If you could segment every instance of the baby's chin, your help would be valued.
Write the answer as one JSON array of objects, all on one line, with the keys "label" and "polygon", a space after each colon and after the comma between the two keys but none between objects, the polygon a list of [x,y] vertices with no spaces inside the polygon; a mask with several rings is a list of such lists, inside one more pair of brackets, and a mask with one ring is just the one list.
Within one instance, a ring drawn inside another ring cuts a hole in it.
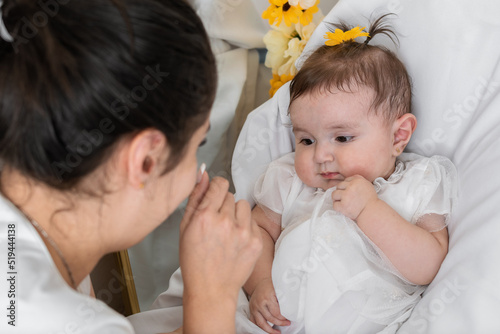
[{"label": "baby's chin", "polygon": [[329,189],[337,186],[343,180],[325,180],[321,182],[314,182],[309,184],[305,182],[304,183],[308,186],[312,188],[323,189],[321,190],[326,191]]}]

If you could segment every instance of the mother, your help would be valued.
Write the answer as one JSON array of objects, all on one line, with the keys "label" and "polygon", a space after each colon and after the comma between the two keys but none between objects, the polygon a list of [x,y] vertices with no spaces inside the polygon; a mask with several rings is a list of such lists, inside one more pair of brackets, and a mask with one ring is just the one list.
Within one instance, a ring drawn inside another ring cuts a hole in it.
[{"label": "mother", "polygon": [[[216,69],[208,38],[200,20],[183,0],[56,0],[50,1],[6,0],[1,4],[0,77],[0,160],[3,165],[0,176],[0,257],[2,268],[10,261],[11,285],[2,278],[0,297],[1,305],[11,307],[0,323],[1,331],[29,333],[132,333],[133,329],[125,319],[101,303],[81,293],[87,285],[89,273],[104,254],[127,248],[139,242],[156,227],[191,193],[184,218],[181,224],[180,259],[185,284],[184,301],[184,331],[188,333],[210,332],[227,333],[234,331],[234,315],[238,291],[250,272],[261,248],[259,233],[250,220],[250,208],[246,202],[235,202],[226,180],[216,178],[209,182],[207,173],[200,175],[201,180],[196,186],[197,170],[196,150],[203,143],[209,127],[208,120],[216,89]],[[8,297],[8,289],[14,289],[15,295]]]}]

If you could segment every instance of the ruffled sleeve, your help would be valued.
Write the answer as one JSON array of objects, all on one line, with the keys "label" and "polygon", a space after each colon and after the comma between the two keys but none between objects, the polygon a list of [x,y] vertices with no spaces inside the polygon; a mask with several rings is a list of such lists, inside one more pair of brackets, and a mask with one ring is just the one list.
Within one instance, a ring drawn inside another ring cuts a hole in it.
[{"label": "ruffled sleeve", "polygon": [[283,209],[291,188],[295,175],[296,175],[294,167],[294,153],[290,153],[272,162],[268,167],[265,173],[258,178],[254,188],[254,198],[256,203],[264,209],[268,209],[280,215],[283,215]]},{"label": "ruffled sleeve", "polygon": [[[458,178],[456,168],[448,158],[440,156],[432,156],[434,157],[422,159],[413,169],[417,169],[422,176],[416,190],[416,194],[419,196],[420,200],[414,214],[412,222],[430,232],[435,232],[445,228],[448,224],[458,198]],[[445,220],[434,220],[424,219],[427,214],[435,214],[443,216]]]},{"label": "ruffled sleeve", "polygon": [[[458,180],[456,168],[448,158],[440,156],[434,156],[430,158],[411,153],[402,153],[398,159],[395,171],[388,179],[378,178],[373,182],[379,197],[399,213],[404,219],[425,229],[430,232],[436,232],[447,226],[458,197]],[[445,219],[426,219],[427,214],[436,214],[441,216]]]}]

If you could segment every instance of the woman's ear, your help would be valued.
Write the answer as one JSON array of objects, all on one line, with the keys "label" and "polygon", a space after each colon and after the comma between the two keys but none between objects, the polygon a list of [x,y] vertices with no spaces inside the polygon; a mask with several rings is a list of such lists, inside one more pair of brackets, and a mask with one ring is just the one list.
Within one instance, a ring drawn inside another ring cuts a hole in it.
[{"label": "woman's ear", "polygon": [[163,166],[163,162],[167,160],[169,152],[166,138],[163,133],[155,129],[146,129],[135,135],[129,143],[128,147],[128,151],[126,155],[127,161],[128,177],[128,181],[131,186],[138,189],[142,188],[156,175],[160,175],[162,171],[160,170]]},{"label": "woman's ear", "polygon": [[394,156],[399,156],[403,151],[410,140],[412,135],[416,128],[417,124],[417,120],[415,116],[410,113],[406,113],[395,121],[393,127],[393,152]]}]

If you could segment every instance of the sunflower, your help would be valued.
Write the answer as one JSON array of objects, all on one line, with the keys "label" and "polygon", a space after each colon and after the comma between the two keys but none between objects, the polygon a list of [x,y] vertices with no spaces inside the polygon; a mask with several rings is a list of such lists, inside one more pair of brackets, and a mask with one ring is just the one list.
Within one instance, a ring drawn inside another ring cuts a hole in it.
[{"label": "sunflower", "polygon": [[326,32],[324,36],[325,39],[329,39],[325,43],[326,45],[331,46],[337,45],[347,41],[351,41],[358,37],[364,36],[369,37],[369,33],[362,31],[366,27],[360,28],[359,26],[345,32],[340,29],[336,29],[334,33],[330,32]]},{"label": "sunflower", "polygon": [[294,23],[298,23],[303,13],[300,6],[291,6],[287,0],[269,0],[271,5],[263,12],[262,17],[264,19],[268,19],[271,26],[276,22],[276,26],[280,24],[283,19],[286,25],[290,26]]},{"label": "sunflower", "polygon": [[263,19],[267,19],[269,20],[269,24],[271,25],[275,22],[274,21],[278,19],[279,13],[280,8],[286,3],[287,3],[287,0],[269,0],[269,1],[271,5],[262,13],[262,17]]},{"label": "sunflower", "polygon": [[312,6],[306,9],[303,9],[302,12],[303,12],[301,16],[300,17],[300,22],[303,26],[307,26],[308,24],[312,22],[314,13],[318,12],[318,7],[317,7],[320,1],[321,0],[317,0],[315,4]]},{"label": "sunflower", "polygon": [[272,97],[281,86],[287,82],[293,79],[294,75],[282,74],[284,75],[273,74],[273,78],[270,81],[271,87],[269,91],[270,98],[271,97]]}]

